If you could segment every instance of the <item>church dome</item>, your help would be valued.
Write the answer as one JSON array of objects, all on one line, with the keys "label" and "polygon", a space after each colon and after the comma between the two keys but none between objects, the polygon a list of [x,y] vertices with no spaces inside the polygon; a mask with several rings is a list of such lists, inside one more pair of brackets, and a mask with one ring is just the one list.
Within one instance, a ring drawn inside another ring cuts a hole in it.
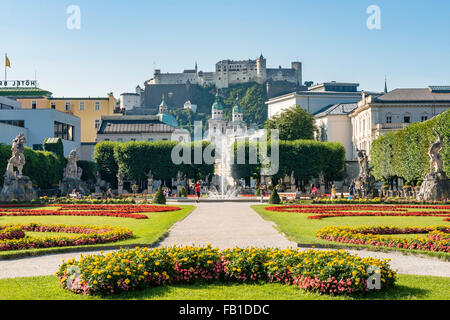
[{"label": "church dome", "polygon": [[215,101],[212,106],[212,110],[223,110],[223,106],[220,101],[220,97],[219,96],[217,92]]},{"label": "church dome", "polygon": [[243,112],[241,107],[238,102],[239,101],[236,101],[236,105],[233,107],[232,112],[234,113],[238,113],[242,114]]}]

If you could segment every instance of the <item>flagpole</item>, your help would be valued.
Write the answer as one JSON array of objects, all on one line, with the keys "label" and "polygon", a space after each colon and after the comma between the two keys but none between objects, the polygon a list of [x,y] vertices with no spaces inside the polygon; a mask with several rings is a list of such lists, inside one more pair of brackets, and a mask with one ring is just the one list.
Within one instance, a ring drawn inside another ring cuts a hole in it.
[{"label": "flagpole", "polygon": [[7,53],[5,53],[5,84],[7,80],[7,64],[6,66]]}]

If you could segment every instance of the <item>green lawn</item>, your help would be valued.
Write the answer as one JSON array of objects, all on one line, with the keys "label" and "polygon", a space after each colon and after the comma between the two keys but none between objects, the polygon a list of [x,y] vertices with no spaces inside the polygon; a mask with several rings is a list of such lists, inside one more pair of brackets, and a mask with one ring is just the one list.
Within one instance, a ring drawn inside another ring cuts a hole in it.
[{"label": "green lawn", "polygon": [[[348,226],[354,227],[361,226],[374,226],[379,225],[402,226],[422,226],[445,225],[450,225],[450,222],[445,222],[443,217],[423,217],[425,216],[413,217],[388,216],[380,217],[372,216],[366,217],[362,216],[326,218],[320,220],[314,219],[308,219],[307,217],[315,214],[287,212],[277,212],[265,210],[268,205],[252,205],[251,207],[266,220],[272,221],[277,225],[278,229],[286,235],[289,239],[302,245],[323,245],[331,247],[336,246],[340,247],[344,246],[351,247],[364,247],[376,250],[395,250],[404,252],[424,254],[433,256],[450,261],[450,253],[410,250],[369,246],[354,245],[328,241],[317,238],[316,233],[319,229],[329,226],[335,226],[339,227]],[[407,235],[407,237],[415,237],[416,235]],[[430,209],[428,210],[435,211],[440,209]],[[425,235],[417,235],[421,237]]]},{"label": "green lawn", "polygon": [[220,283],[166,286],[151,288],[130,293],[106,297],[93,297],[75,294],[60,288],[56,276],[4,279],[0,280],[0,300],[102,300],[106,299],[173,300],[273,300],[281,299],[286,300],[323,300],[330,299],[334,300],[363,299],[405,299],[409,300],[414,299],[428,300],[437,299],[450,299],[450,278],[446,278],[427,276],[416,276],[400,274],[394,287],[386,291],[369,293],[352,297],[348,296],[340,296],[336,297],[304,292],[293,286],[278,284],[224,284]]},{"label": "green lawn", "polygon": [[[177,205],[182,209],[178,211],[164,212],[141,213],[147,215],[149,219],[138,219],[109,217],[87,216],[86,217],[76,216],[0,216],[0,225],[9,224],[27,224],[33,222],[47,224],[91,225],[100,225],[119,226],[127,228],[133,231],[133,238],[117,242],[113,242],[91,246],[74,247],[54,248],[6,251],[0,252],[0,258],[12,257],[41,254],[52,252],[62,252],[97,247],[106,247],[116,245],[150,245],[156,242],[162,238],[167,234],[168,230],[174,223],[183,219],[192,212],[195,207],[191,205]],[[27,234],[39,237],[43,236],[47,233],[33,232],[27,232]],[[59,233],[48,233],[46,234],[57,235]]]}]

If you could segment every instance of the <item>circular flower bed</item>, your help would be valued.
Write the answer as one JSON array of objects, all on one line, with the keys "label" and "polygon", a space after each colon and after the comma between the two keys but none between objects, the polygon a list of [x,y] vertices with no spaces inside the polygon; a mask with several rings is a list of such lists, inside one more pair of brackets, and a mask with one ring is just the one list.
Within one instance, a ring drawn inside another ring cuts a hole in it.
[{"label": "circular flower bed", "polygon": [[[359,216],[435,216],[448,218],[450,215],[450,206],[446,205],[440,206],[439,207],[430,205],[289,205],[283,206],[266,207],[265,209],[270,211],[281,212],[310,213],[317,214],[312,216],[308,216],[308,219],[320,219],[332,217]],[[408,211],[408,209],[433,209],[433,211]]]},{"label": "circular flower bed", "polygon": [[[415,250],[423,250],[441,252],[449,252],[450,226],[418,227],[399,227],[387,226],[365,227],[340,227],[330,226],[320,229],[316,234],[318,238],[330,241],[363,245],[400,248]],[[427,238],[419,237],[413,238],[403,237],[403,238],[391,236],[395,234],[423,234],[427,233]]]},{"label": "circular flower bed", "polygon": [[13,209],[0,209],[0,215],[15,216],[100,216],[115,217],[139,219],[148,219],[148,216],[144,214],[138,214],[145,212],[165,212],[182,210],[180,207],[170,206],[140,205],[74,205],[62,204],[60,205],[53,205],[55,210],[20,209],[19,208]]},{"label": "circular flower bed", "polygon": [[[0,226],[0,231],[11,230],[15,230],[18,237],[12,238],[0,238],[0,251],[30,249],[41,248],[60,247],[75,246],[99,244],[118,241],[131,238],[133,234],[131,230],[120,227],[79,225],[75,226],[71,225],[46,225],[34,223],[23,225],[12,225]],[[43,238],[27,236],[23,233],[27,231],[32,232],[57,232],[72,233],[75,235],[48,236]]]},{"label": "circular flower bed", "polygon": [[4,227],[0,226],[0,241],[2,240],[19,239],[25,237],[25,234],[23,230],[19,227]]},{"label": "circular flower bed", "polygon": [[265,249],[243,249],[235,248],[221,251],[208,247],[137,248],[133,250],[123,250],[103,255],[90,255],[83,257],[78,261],[72,259],[62,264],[57,272],[61,286],[76,293],[93,294],[110,294],[169,284],[217,281],[245,283],[258,282],[275,282],[296,285],[301,289],[330,294],[349,294],[368,291],[368,284],[371,280],[371,269],[377,269],[376,273],[380,276],[381,289],[389,288],[395,283],[396,272],[390,269],[388,261],[371,258],[361,258],[342,251],[308,251]]}]

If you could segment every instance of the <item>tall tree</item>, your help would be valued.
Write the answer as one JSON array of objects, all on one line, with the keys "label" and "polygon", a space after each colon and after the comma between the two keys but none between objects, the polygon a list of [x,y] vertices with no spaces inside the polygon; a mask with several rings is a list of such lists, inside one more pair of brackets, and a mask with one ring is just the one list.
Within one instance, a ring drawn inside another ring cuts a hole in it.
[{"label": "tall tree", "polygon": [[280,140],[292,140],[305,139],[309,140],[314,138],[314,132],[316,129],[314,122],[314,118],[312,114],[302,109],[300,105],[296,105],[284,111],[280,114],[273,117],[265,122],[265,129],[279,129],[279,136]]}]

